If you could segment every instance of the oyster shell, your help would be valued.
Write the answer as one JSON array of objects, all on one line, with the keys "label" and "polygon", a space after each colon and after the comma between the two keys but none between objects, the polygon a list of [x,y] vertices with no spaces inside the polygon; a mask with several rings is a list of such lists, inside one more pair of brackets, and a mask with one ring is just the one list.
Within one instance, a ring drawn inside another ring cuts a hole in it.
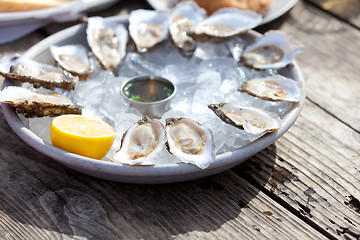
[{"label": "oyster shell", "polygon": [[301,101],[302,91],[300,87],[297,82],[289,78],[279,75],[270,76],[265,78],[248,80],[249,81],[245,82],[242,88],[238,89],[240,91],[246,92],[257,97],[267,100],[297,102]]},{"label": "oyster shell", "polygon": [[165,145],[166,139],[165,130],[163,124],[157,119],[153,119],[145,116],[142,120],[139,121],[131,127],[125,132],[121,141],[121,145],[119,150],[113,155],[113,161],[119,162],[123,164],[134,165],[138,165],[146,162],[146,164],[153,165],[155,160],[163,149]]},{"label": "oyster shell", "polygon": [[74,75],[78,76],[80,80],[84,80],[88,79],[92,72],[89,58],[87,50],[84,46],[80,45],[65,45],[63,46],[51,46],[50,49],[52,55],[61,67]]},{"label": "oyster shell", "polygon": [[17,62],[17,64],[11,66],[9,72],[0,72],[0,75],[11,80],[19,82],[27,82],[32,83],[35,88],[43,87],[48,89],[63,88],[67,90],[73,90],[79,78],[73,75],[65,70],[61,70],[53,66],[45,64],[39,63],[35,61],[21,57]]},{"label": "oyster shell", "polygon": [[9,72],[11,66],[16,64],[19,63],[22,58],[19,54],[11,54],[3,56],[0,60],[0,72],[7,73]]},{"label": "oyster shell", "polygon": [[206,14],[205,10],[199,7],[195,2],[189,1],[181,2],[175,7],[169,18],[169,28],[170,34],[174,43],[181,51],[185,56],[191,56],[196,48],[196,41],[187,34],[192,25],[206,18]]},{"label": "oyster shell", "polygon": [[128,32],[124,25],[122,24],[105,21],[102,17],[92,17],[88,19],[88,23],[86,31],[88,43],[93,53],[98,60],[102,66],[104,70],[108,70],[114,72],[119,66],[126,55],[126,50],[128,39]]},{"label": "oyster shell", "polygon": [[167,118],[166,121],[166,126],[167,142],[168,150],[177,157],[183,162],[193,164],[202,169],[207,168],[215,159],[215,144],[213,139],[213,135],[211,131],[193,120],[188,118]]},{"label": "oyster shell", "polygon": [[0,102],[5,103],[15,108],[17,113],[22,114],[28,118],[50,116],[48,117],[53,117],[58,116],[64,114],[81,114],[82,110],[82,106],[77,106],[69,99],[65,97],[61,96],[55,94],[51,95],[40,94],[25,88],[12,86],[8,86],[0,92]]},{"label": "oyster shell", "polygon": [[135,43],[137,50],[142,53],[147,51],[156,45],[164,40],[168,37],[168,20],[169,14],[165,12],[161,12],[150,10],[139,9],[131,12],[129,19],[129,29],[130,35]]},{"label": "oyster shell", "polygon": [[262,19],[261,15],[249,10],[242,10],[235,8],[224,8],[217,11],[206,19],[192,26],[188,33],[191,36],[196,39],[206,39],[209,37],[225,38],[240,34],[249,30],[257,26],[261,23]]},{"label": "oyster shell", "polygon": [[281,119],[277,114],[253,107],[247,106],[243,106],[235,104],[229,103],[223,103],[219,104],[211,104],[207,106],[219,117],[225,122],[241,129],[243,129],[247,132],[254,134],[260,134],[268,132],[273,132],[278,130],[281,126]]},{"label": "oyster shell", "polygon": [[302,50],[302,46],[294,41],[284,33],[280,31],[276,30],[271,30],[266,33],[252,44],[245,48],[242,57],[247,65],[258,69],[262,69],[273,68],[278,69],[284,67],[293,61],[296,54]]}]

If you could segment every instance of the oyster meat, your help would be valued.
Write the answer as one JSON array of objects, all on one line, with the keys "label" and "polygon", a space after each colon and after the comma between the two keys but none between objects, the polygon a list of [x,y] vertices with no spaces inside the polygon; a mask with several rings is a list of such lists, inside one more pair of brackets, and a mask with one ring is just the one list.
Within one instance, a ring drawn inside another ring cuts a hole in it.
[{"label": "oyster meat", "polygon": [[284,33],[280,31],[276,30],[271,30],[266,33],[252,44],[245,48],[242,57],[247,65],[259,69],[264,69],[271,68],[278,69],[286,66],[294,60],[296,54],[302,50],[302,46],[289,37]]},{"label": "oyster meat", "polygon": [[113,155],[113,160],[120,163],[130,165],[137,165],[141,164],[148,165],[154,165],[154,162],[164,148],[166,140],[165,130],[163,124],[157,119],[150,118],[145,116],[142,120],[139,121],[127,130],[122,137],[120,149]]},{"label": "oyster meat", "polygon": [[261,109],[249,106],[243,106],[235,104],[229,103],[223,103],[219,104],[211,104],[207,106],[219,117],[225,122],[241,129],[243,129],[247,132],[254,134],[262,134],[268,132],[273,132],[278,130],[282,125],[280,117],[276,113],[266,111]]},{"label": "oyster meat", "polygon": [[250,10],[242,10],[235,8],[224,8],[219,10],[214,13],[209,17],[204,20],[199,22],[191,27],[191,28],[188,32],[189,35],[196,39],[206,39],[209,37],[225,38],[234,36],[247,31],[259,25],[262,20],[262,16]]},{"label": "oyster meat", "polygon": [[61,96],[55,94],[51,95],[40,94],[25,88],[12,86],[8,86],[0,92],[0,102],[5,103],[15,108],[17,113],[22,114],[28,118],[50,116],[48,117],[53,117],[58,116],[64,114],[81,114],[82,110],[82,106],[77,106],[69,99],[65,97]]},{"label": "oyster meat", "polygon": [[169,14],[165,12],[161,12],[150,10],[139,9],[131,12],[129,19],[129,31],[130,35],[134,42],[138,51],[143,53],[154,47],[156,45],[164,40],[168,37],[168,20]]},{"label": "oyster meat", "polygon": [[16,64],[11,66],[9,72],[0,72],[0,75],[13,81],[22,82],[28,82],[32,84],[36,88],[43,87],[49,89],[55,89],[55,87],[62,88],[68,90],[73,90],[79,78],[73,75],[65,70],[61,70],[53,66],[45,64],[39,63],[35,61],[21,57],[20,61]]},{"label": "oyster meat", "polygon": [[50,49],[51,53],[54,58],[62,68],[66,70],[72,74],[78,76],[80,80],[87,80],[91,74],[92,71],[89,58],[88,53],[85,47],[81,45],[65,45],[63,46],[51,46]]},{"label": "oyster meat", "polygon": [[177,157],[183,162],[193,164],[202,169],[207,168],[215,159],[215,144],[213,139],[213,135],[211,131],[193,120],[188,118],[166,118],[166,124],[167,144],[169,152],[173,154]]},{"label": "oyster meat", "polygon": [[106,21],[101,17],[92,17],[88,19],[88,23],[86,31],[88,43],[93,53],[98,60],[102,66],[104,70],[108,70],[114,72],[119,66],[126,55],[126,50],[128,39],[128,32],[124,25],[122,24]]},{"label": "oyster meat", "polygon": [[195,2],[189,1],[184,2],[180,2],[175,8],[171,14],[169,18],[169,28],[170,34],[174,43],[181,51],[185,56],[191,56],[194,51],[196,47],[196,41],[187,34],[192,25],[206,18],[206,14],[205,10],[199,7]]},{"label": "oyster meat", "polygon": [[298,83],[292,79],[279,75],[270,76],[265,78],[248,80],[248,81],[244,83],[243,87],[238,89],[240,91],[246,92],[257,97],[267,100],[281,101],[298,102],[301,100],[302,95],[302,91]]}]

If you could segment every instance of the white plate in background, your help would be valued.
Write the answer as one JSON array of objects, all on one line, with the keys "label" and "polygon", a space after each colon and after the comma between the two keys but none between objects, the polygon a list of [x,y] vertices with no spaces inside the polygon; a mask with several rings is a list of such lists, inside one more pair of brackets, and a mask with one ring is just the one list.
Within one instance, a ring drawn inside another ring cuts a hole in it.
[{"label": "white plate in background", "polygon": [[[261,24],[264,24],[269,22],[279,17],[284,14],[292,8],[298,1],[299,0],[273,0],[272,4],[269,9],[268,11],[265,15]],[[147,0],[147,1],[154,9],[159,10],[165,11],[170,9],[175,6],[177,2],[180,2],[177,0]]]},{"label": "white plate in background", "polygon": [[97,11],[108,7],[112,4],[116,3],[116,0],[77,0],[62,6],[30,11],[8,12],[4,12],[0,13],[0,29],[1,33],[0,38],[0,44],[12,41],[17,39],[27,34],[52,22],[65,22],[77,20],[81,17],[83,12],[95,10]]}]

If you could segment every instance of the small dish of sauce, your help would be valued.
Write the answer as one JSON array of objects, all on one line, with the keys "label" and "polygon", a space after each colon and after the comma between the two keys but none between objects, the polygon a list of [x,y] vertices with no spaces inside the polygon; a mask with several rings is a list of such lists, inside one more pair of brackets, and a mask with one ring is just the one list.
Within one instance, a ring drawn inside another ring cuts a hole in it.
[{"label": "small dish of sauce", "polygon": [[153,117],[161,117],[163,113],[167,111],[170,105],[170,101],[175,94],[176,90],[175,85],[171,81],[161,77],[155,76],[140,76],[128,80],[123,83],[121,89],[122,94],[131,106],[139,110],[142,114],[147,115]]}]

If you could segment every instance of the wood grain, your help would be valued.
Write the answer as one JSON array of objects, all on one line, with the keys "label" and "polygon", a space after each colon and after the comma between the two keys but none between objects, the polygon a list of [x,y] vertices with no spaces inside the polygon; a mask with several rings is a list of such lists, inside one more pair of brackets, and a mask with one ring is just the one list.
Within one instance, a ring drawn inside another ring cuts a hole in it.
[{"label": "wood grain", "polygon": [[353,25],[359,29],[360,27],[360,1],[356,0],[305,0],[318,6],[324,10],[329,12],[342,19]]},{"label": "wood grain", "polygon": [[60,239],[64,238],[87,239],[204,239],[252,239],[256,238],[271,239],[279,238],[288,239],[324,239],[324,237],[256,188],[231,171],[220,174],[213,177],[185,183],[162,185],[137,185],[123,184],[100,180],[86,176],[65,168],[49,158],[32,149],[20,140],[10,130],[2,117],[0,117],[1,127],[0,132],[7,140],[7,144],[3,143],[0,158],[0,174],[2,178],[0,185],[0,220],[0,232],[5,236],[19,237],[19,239]]},{"label": "wood grain", "polygon": [[[357,65],[357,53],[353,50],[358,48],[360,34],[357,29],[306,3],[299,2],[296,6],[283,20],[282,24],[277,23],[280,29],[288,33],[296,39],[300,39],[304,45],[304,50],[297,59],[305,76],[307,101],[301,115],[291,130],[276,142],[276,147],[268,154],[276,157],[276,162],[273,168],[269,168],[271,162],[267,156],[258,159],[254,158],[235,171],[256,186],[264,185],[264,190],[271,196],[292,212],[328,237],[335,239],[360,239],[360,233],[360,186],[360,147],[359,120],[360,84],[358,80],[359,72]],[[272,176],[270,180],[264,179],[262,175],[268,175],[270,170]]]},{"label": "wood grain", "polygon": [[[326,230],[329,235],[334,238],[344,235],[348,237],[360,237],[360,218],[359,205],[349,203],[356,203],[360,198],[360,135],[350,128],[337,120],[308,100],[301,114],[294,127],[275,143],[276,148],[271,149],[268,153],[276,158],[273,168],[268,167],[274,164],[266,155],[259,158],[255,158],[235,170],[243,177],[257,186],[263,185],[270,195],[275,195],[287,204],[288,208],[295,213],[304,216],[306,221],[313,226]],[[272,176],[269,181],[263,177],[268,175],[270,170]],[[335,130],[328,132],[328,127]],[[343,229],[347,229],[343,235]]]},{"label": "wood grain", "polygon": [[358,58],[356,49],[360,49],[360,32],[352,27],[334,18],[318,9],[306,4],[299,2],[292,11],[291,14],[281,26],[280,29],[297,39],[301,40],[305,50],[296,58],[303,72],[306,81],[307,97],[333,115],[350,126],[360,133],[360,110],[359,106],[360,98],[360,81],[358,81],[360,74],[360,68],[357,67]]}]

